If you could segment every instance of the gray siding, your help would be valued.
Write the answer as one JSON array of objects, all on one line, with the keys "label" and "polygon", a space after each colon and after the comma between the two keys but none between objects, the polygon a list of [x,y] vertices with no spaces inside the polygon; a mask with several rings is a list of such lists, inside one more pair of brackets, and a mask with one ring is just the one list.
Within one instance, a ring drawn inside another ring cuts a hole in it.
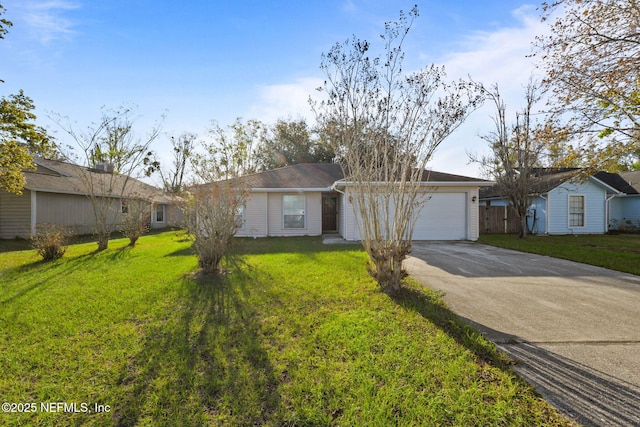
[{"label": "gray siding", "polygon": [[52,193],[37,192],[37,224],[55,224],[67,227],[75,234],[90,234],[93,230],[94,219],[92,206],[87,196]]},{"label": "gray siding", "polygon": [[29,190],[23,190],[23,195],[16,195],[0,190],[0,238],[5,239],[12,239],[17,237],[28,238],[31,233],[31,194]]}]

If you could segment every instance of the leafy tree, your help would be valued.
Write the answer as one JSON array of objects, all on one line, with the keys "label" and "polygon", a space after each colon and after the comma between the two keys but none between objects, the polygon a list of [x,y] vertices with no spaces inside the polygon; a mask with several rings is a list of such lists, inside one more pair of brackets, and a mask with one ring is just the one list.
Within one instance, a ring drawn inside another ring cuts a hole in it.
[{"label": "leafy tree", "polygon": [[382,55],[373,57],[370,42],[354,37],[342,44],[338,43],[322,57],[321,67],[327,78],[323,88],[327,100],[314,105],[319,124],[331,132],[329,139],[346,175],[346,180],[353,184],[351,195],[363,246],[370,257],[369,272],[376,280],[382,291],[391,294],[399,292],[404,272],[401,264],[411,250],[411,238],[417,215],[425,200],[422,184],[425,168],[434,151],[451,132],[459,126],[481,101],[481,95],[476,85],[466,82],[446,83],[444,69],[432,65],[411,74],[404,74],[402,66],[404,56],[402,45],[418,12],[415,6],[407,16],[401,11],[399,21],[387,23],[382,40],[384,44]]},{"label": "leafy tree", "polygon": [[637,152],[640,147],[640,33],[640,3],[634,0],[561,0],[543,4],[543,21],[555,16],[550,28],[551,35],[537,38],[536,47],[547,73],[546,84],[552,95],[552,102],[557,116],[570,117],[569,125],[577,140],[571,147],[572,151],[582,157],[585,166],[598,167],[613,157],[624,156],[631,152]]},{"label": "leafy tree", "polygon": [[195,152],[196,135],[192,133],[184,133],[176,139],[172,135],[171,140],[173,158],[170,170],[158,169],[163,183],[164,190],[173,193],[181,193],[184,189],[184,185],[185,175],[190,161]]},{"label": "leafy tree", "polygon": [[256,157],[256,151],[260,143],[265,137],[265,127],[263,123],[257,120],[250,120],[243,122],[241,118],[237,118],[235,122],[225,128],[214,122],[212,127],[209,131],[211,142],[202,144],[205,152],[193,156],[192,162],[199,173],[199,177],[208,183],[219,179],[240,176],[256,172],[258,169]]},{"label": "leafy tree", "polygon": [[53,157],[57,156],[56,146],[52,137],[48,135],[45,129],[35,124],[36,116],[33,112],[35,108],[33,101],[20,90],[18,94],[11,95],[7,98],[3,97],[0,101],[0,189],[20,195],[26,182],[22,170],[35,170],[35,164],[32,156]]},{"label": "leafy tree", "polygon": [[[94,218],[94,232],[98,245],[98,250],[106,250],[115,221],[121,211],[120,200],[137,198],[136,182],[133,178],[148,174],[148,160],[151,156],[150,147],[159,135],[160,128],[157,124],[142,140],[133,135],[133,125],[130,108],[115,110],[104,109],[100,119],[95,123],[87,127],[86,131],[78,131],[68,122],[59,117],[56,120],[58,124],[75,142],[76,153],[70,153],[70,157],[74,157],[83,163],[85,167],[78,167],[77,172],[83,186],[82,190],[87,196],[91,204]],[[98,167],[101,162],[113,162],[114,170]]]},{"label": "leafy tree", "polygon": [[[0,3],[0,39],[4,39],[4,35],[8,33],[8,28],[9,28],[13,25],[12,22],[4,18],[2,18],[2,16],[5,12],[6,9]],[[4,81],[0,79],[0,83],[3,83]]]},{"label": "leafy tree", "polygon": [[527,212],[533,199],[543,191],[541,176],[547,169],[541,168],[545,155],[548,151],[547,141],[544,137],[547,129],[544,124],[536,124],[533,119],[533,107],[540,100],[539,89],[535,83],[530,82],[526,91],[526,104],[522,111],[516,114],[515,123],[510,125],[506,116],[506,106],[500,95],[497,85],[486,92],[488,99],[492,101],[496,108],[496,116],[494,117],[495,131],[484,137],[489,144],[492,153],[479,159],[472,156],[471,160],[480,163],[487,174],[496,180],[496,184],[494,188],[501,196],[506,198],[519,219],[519,238],[525,238],[527,233]]},{"label": "leafy tree", "polygon": [[256,155],[259,170],[270,170],[285,166],[302,163],[328,163],[333,160],[334,154],[332,150],[314,130],[310,129],[304,119],[290,120],[279,119],[270,129],[269,133],[257,150]]}]

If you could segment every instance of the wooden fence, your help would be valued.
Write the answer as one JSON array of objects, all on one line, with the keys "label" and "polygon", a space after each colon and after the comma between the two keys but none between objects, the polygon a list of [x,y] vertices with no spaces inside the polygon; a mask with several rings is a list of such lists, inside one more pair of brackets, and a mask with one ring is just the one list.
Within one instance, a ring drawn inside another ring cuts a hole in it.
[{"label": "wooden fence", "polygon": [[517,233],[519,220],[512,208],[507,206],[479,206],[479,217],[480,233],[493,234],[504,234]]}]

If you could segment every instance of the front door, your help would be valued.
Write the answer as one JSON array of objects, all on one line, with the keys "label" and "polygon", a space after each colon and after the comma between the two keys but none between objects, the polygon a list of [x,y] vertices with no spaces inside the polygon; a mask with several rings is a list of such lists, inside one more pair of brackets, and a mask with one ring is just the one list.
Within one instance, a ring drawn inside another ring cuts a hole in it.
[{"label": "front door", "polygon": [[322,198],[322,233],[337,232],[337,196],[332,194],[325,194]]}]

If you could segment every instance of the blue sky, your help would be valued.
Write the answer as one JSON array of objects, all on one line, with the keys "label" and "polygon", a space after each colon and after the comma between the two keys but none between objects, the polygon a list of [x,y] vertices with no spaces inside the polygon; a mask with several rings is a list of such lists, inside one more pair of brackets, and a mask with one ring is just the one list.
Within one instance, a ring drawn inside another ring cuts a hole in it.
[{"label": "blue sky", "polygon": [[[167,114],[162,129],[168,134],[177,135],[187,130],[204,136],[213,119],[224,125],[239,117],[273,123],[277,118],[297,117],[314,118],[306,100],[321,83],[320,56],[336,43],[344,41],[353,34],[374,41],[383,30],[385,21],[396,20],[400,9],[407,11],[417,2],[378,0],[259,1],[72,0],[0,0],[6,9],[5,17],[15,23],[0,45],[0,97],[22,90],[35,101],[39,124],[55,131],[58,127],[47,117],[54,113],[69,117],[80,130],[99,118],[101,106],[137,105],[137,131],[143,133],[163,114]],[[405,46],[407,67],[416,69],[433,63],[444,64],[451,78],[468,76],[486,84],[499,83],[509,106],[519,107],[529,75],[535,73],[533,60],[527,58],[534,37],[545,30],[534,4],[513,0],[460,0],[438,1],[417,1],[420,12]],[[467,152],[481,152],[486,143],[479,137],[491,130],[491,109],[486,107],[473,114],[469,121],[441,146],[432,162],[433,169],[476,176],[480,173],[475,165],[468,165]],[[164,136],[158,150],[167,150],[167,140]],[[69,142],[59,130],[56,135],[62,142]]]}]

